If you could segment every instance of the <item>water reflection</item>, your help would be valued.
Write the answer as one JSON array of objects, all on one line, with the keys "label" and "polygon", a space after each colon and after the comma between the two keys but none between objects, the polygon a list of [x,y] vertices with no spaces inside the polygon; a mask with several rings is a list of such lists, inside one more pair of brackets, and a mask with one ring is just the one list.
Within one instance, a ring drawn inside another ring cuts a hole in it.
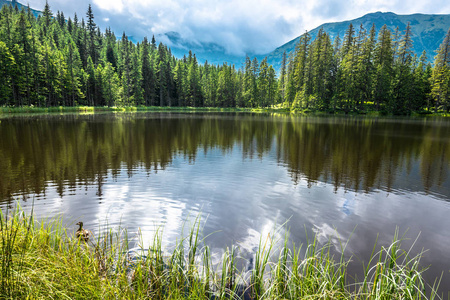
[{"label": "water reflection", "polygon": [[239,245],[244,257],[252,256],[261,236],[267,236],[272,228],[289,220],[286,226],[297,244],[306,240],[306,234],[317,233],[320,243],[331,239],[339,250],[339,237],[344,241],[353,236],[347,250],[362,260],[367,259],[379,232],[381,244],[388,244],[397,226],[403,232],[409,229],[407,236],[413,238],[422,232],[417,249],[430,249],[422,262],[436,266],[430,273],[429,279],[450,268],[446,255],[450,245],[450,202],[449,164],[450,160],[450,122],[445,119],[394,120],[367,118],[332,118],[300,117],[287,115],[215,114],[137,114],[74,115],[3,118],[0,124],[0,201],[2,208],[19,198],[26,207],[34,198],[35,212],[43,218],[63,213],[65,219],[73,224],[80,219],[93,231],[101,224],[122,225],[130,229],[130,235],[141,228],[145,245],[149,243],[157,226],[164,225],[165,242],[174,241],[179,235],[184,223],[201,213],[203,233],[214,253],[220,253],[226,246]]},{"label": "water reflection", "polygon": [[[243,158],[260,159],[269,152],[276,152],[276,162],[287,166],[295,184],[304,179],[311,185],[321,181],[332,183],[335,189],[342,188],[368,192],[374,188],[390,191],[397,185],[409,190],[429,192],[436,187],[440,188],[447,179],[450,154],[449,142],[450,130],[449,122],[445,120],[437,121],[418,120],[392,121],[384,119],[342,118],[322,118],[279,116],[239,115],[219,116],[215,115],[131,114],[116,115],[64,116],[19,118],[3,119],[0,126],[0,171],[0,199],[8,199],[17,194],[43,194],[50,183],[56,185],[60,196],[70,193],[79,185],[97,185],[97,196],[102,197],[104,181],[110,171],[113,179],[125,171],[129,177],[142,169],[149,173],[164,170],[173,162],[174,156],[179,155],[193,164],[200,153],[205,156],[213,149],[221,149],[224,154],[231,151],[236,144],[241,148]],[[421,177],[422,185],[401,182],[404,175],[417,178]]]}]

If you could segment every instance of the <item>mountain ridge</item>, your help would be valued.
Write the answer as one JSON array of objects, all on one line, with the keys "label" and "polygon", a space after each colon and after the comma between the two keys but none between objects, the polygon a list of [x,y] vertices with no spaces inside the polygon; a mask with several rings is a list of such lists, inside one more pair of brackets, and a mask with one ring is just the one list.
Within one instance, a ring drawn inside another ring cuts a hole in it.
[{"label": "mountain ridge", "polygon": [[[182,37],[179,32],[172,31],[160,34],[156,37],[167,43],[170,48],[172,53],[178,58],[182,58],[185,54],[187,56],[190,50],[202,64],[206,61],[210,64],[215,64],[215,65],[224,63],[233,64],[238,68],[245,62],[245,55],[239,55],[228,53],[225,48],[225,47],[214,42],[197,42],[199,41],[192,42]],[[252,53],[248,55],[254,56]]]},{"label": "mountain ridge", "polygon": [[[15,0],[0,0],[0,8],[4,5],[12,5],[13,7],[17,5],[17,6],[19,10],[23,8],[26,9],[28,8],[28,6],[20,3]],[[37,17],[41,14],[41,11],[30,8],[34,16]]]},{"label": "mountain ridge", "polygon": [[[409,21],[411,27],[414,52],[419,56],[425,50],[429,61],[434,62],[435,52],[439,47],[443,40],[447,31],[450,27],[450,14],[426,14],[418,13],[406,15],[402,15],[391,12],[377,12],[369,13],[355,19],[336,22],[325,23],[309,31],[308,32],[313,40],[321,28],[330,35],[332,40],[338,35],[343,38],[346,30],[351,22],[354,26],[357,35],[361,23],[367,31],[375,23],[377,33],[385,23],[393,33],[397,26],[402,34],[405,29]],[[166,44],[171,48],[172,54],[179,58],[187,56],[190,50],[195,54],[200,64],[206,61],[211,64],[219,65],[225,63],[232,64],[239,68],[243,67],[246,55],[232,54],[227,51],[226,47],[215,42],[209,42],[193,41],[185,38],[177,32],[172,31],[157,35],[158,40]],[[255,57],[260,61],[266,57],[269,63],[278,71],[280,70],[283,53],[285,50],[288,56],[293,53],[298,42],[302,34],[269,52],[264,54],[247,53],[248,56]],[[14,0],[0,0],[0,7],[6,4],[16,6],[20,9],[29,7]],[[42,13],[38,10],[30,9],[36,17]],[[129,39],[134,40],[130,34]]]},{"label": "mountain ridge", "polygon": [[[377,33],[385,23],[393,33],[397,25],[402,35],[409,21],[413,35],[412,36],[414,51],[418,56],[425,50],[429,61],[434,61],[435,52],[439,47],[443,40],[447,31],[450,27],[450,14],[423,14],[419,13],[407,15],[399,15],[392,12],[374,12],[355,19],[338,22],[325,23],[315,28],[308,32],[313,40],[321,28],[330,35],[332,41],[338,33],[342,39],[350,23],[354,25],[355,30],[357,35],[361,23],[367,31],[375,23]],[[286,51],[287,55],[293,52],[302,34],[272,51],[264,55],[256,56],[260,59],[267,57],[269,63],[273,65],[276,70],[280,69],[283,52]]]}]

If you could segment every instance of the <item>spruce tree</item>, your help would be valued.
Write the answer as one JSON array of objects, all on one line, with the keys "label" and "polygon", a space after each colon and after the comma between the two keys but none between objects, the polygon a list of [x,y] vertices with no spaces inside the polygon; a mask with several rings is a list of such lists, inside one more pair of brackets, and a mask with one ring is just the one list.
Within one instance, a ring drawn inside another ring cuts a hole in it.
[{"label": "spruce tree", "polygon": [[381,29],[378,35],[378,41],[376,45],[374,54],[375,58],[374,62],[375,72],[376,72],[375,79],[374,87],[375,87],[374,93],[374,97],[376,105],[376,110],[385,110],[385,107],[390,100],[392,93],[391,87],[392,85],[393,63],[393,50],[391,38],[391,33],[385,24]]},{"label": "spruce tree", "polygon": [[433,70],[431,79],[432,85],[431,91],[434,102],[435,112],[437,112],[440,105],[443,105],[444,110],[448,112],[450,105],[449,101],[450,95],[450,27],[443,41],[440,46],[436,56],[435,57],[435,65]]},{"label": "spruce tree", "polygon": [[285,84],[287,69],[286,70],[287,60],[287,56],[286,51],[284,51],[282,57],[281,65],[279,82],[278,86],[279,90],[280,101],[283,102],[285,101]]},{"label": "spruce tree", "polygon": [[86,12],[87,22],[87,28],[89,35],[89,48],[88,52],[92,59],[95,66],[98,62],[98,45],[96,31],[97,29],[96,24],[94,21],[94,16],[91,5],[89,3],[87,14]]}]

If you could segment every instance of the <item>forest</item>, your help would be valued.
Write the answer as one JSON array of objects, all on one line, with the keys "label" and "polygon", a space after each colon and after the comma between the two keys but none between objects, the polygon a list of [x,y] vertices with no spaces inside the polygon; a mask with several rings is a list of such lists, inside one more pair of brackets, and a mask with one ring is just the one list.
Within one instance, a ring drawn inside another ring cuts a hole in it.
[{"label": "forest", "polygon": [[75,17],[66,19],[63,12],[57,12],[55,16],[47,2],[41,15],[36,18],[30,8],[21,10],[11,5],[3,5],[0,14],[0,107],[34,106],[39,107],[66,106],[110,106],[212,107],[287,108],[291,110],[353,113],[364,113],[375,111],[386,114],[405,115],[413,113],[448,112],[450,108],[450,28],[436,54],[423,52],[419,57],[414,52],[409,24],[404,31],[391,32],[387,27],[365,29],[362,25],[357,29],[351,24],[342,38],[338,36],[332,40],[328,33],[321,30],[313,41],[307,31],[301,38],[294,53],[288,55],[284,53],[280,71],[276,71],[265,59],[258,61],[247,56],[242,66],[222,65],[201,64],[192,52],[180,59],[174,57],[168,47],[161,43],[157,44],[154,36],[137,43],[130,41],[125,33],[119,39],[109,27],[103,33],[95,22],[94,14],[90,5],[84,18]]}]

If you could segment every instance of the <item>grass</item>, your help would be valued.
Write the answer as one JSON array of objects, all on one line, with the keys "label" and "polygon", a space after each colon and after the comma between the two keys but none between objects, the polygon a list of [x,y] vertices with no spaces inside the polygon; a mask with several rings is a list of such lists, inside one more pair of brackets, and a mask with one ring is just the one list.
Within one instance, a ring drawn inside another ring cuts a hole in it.
[{"label": "grass", "polygon": [[[301,115],[346,115],[345,111],[339,110],[335,111],[331,110],[327,111],[321,111],[314,109],[306,109],[290,108],[282,104],[278,104],[274,106],[266,108],[251,108],[231,107],[227,108],[215,107],[171,107],[149,106],[116,106],[110,107],[104,106],[100,107],[86,106],[65,106],[47,107],[25,106],[16,107],[10,106],[6,106],[0,107],[0,115],[11,114],[37,114],[60,113],[73,113],[92,114],[96,112],[184,112],[242,112],[265,113],[271,112],[282,113],[293,113]],[[373,103],[366,105],[364,109],[360,111],[351,111],[347,113],[351,115],[387,116],[385,112],[373,110]],[[410,116],[417,117],[436,116],[449,118],[450,114],[445,112],[442,109],[438,112],[431,111],[413,112]]]},{"label": "grass", "polygon": [[423,280],[423,271],[420,267],[420,255],[410,257],[410,251],[402,250],[397,233],[390,247],[375,247],[370,261],[364,269],[365,276],[361,282],[349,282],[347,270],[349,261],[342,256],[335,258],[331,253],[332,245],[319,246],[316,238],[301,247],[289,246],[289,234],[281,241],[274,241],[271,237],[261,238],[252,268],[245,272],[238,269],[239,249],[234,246],[227,248],[217,265],[213,265],[212,255],[209,248],[200,237],[200,219],[196,221],[186,236],[180,238],[171,252],[165,252],[162,246],[162,230],[157,230],[149,248],[140,247],[137,251],[131,251],[127,231],[122,229],[116,231],[106,228],[99,230],[104,233],[88,243],[82,242],[73,237],[73,230],[62,227],[62,217],[39,222],[30,215],[26,215],[18,209],[8,214],[0,214],[1,271],[0,294],[1,299],[151,299],[254,299],[438,299],[435,287],[428,286]]},{"label": "grass", "polygon": [[32,114],[61,113],[84,113],[107,112],[181,112],[258,112],[281,111],[289,111],[289,110],[277,108],[272,109],[266,108],[267,109],[259,108],[238,108],[202,107],[170,107],[148,106],[140,106],[106,107],[80,106],[70,107],[66,106],[50,107],[23,106],[19,107],[3,106],[5,107],[0,107],[0,114]]}]

